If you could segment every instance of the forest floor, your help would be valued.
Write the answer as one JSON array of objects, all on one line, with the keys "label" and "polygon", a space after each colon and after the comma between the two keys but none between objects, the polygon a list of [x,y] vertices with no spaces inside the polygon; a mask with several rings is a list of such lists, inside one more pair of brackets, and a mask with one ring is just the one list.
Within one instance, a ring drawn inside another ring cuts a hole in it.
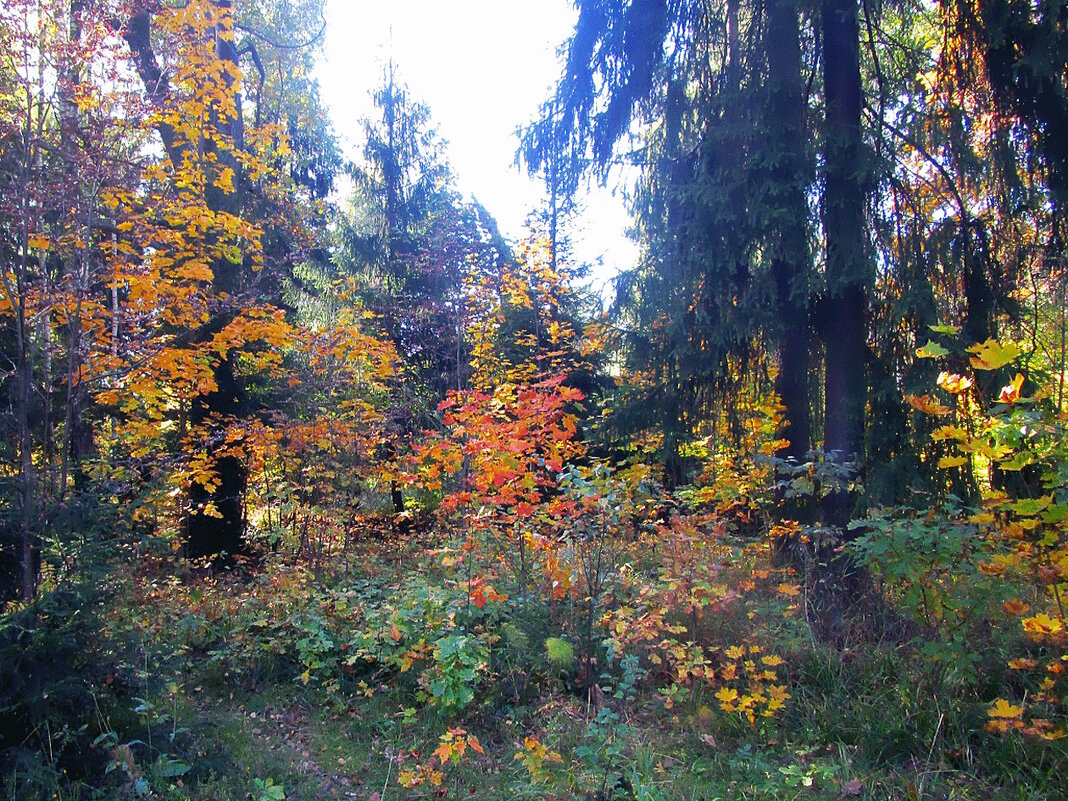
[{"label": "forest floor", "polygon": [[[716,658],[715,680],[699,681],[700,659],[687,662],[690,680],[666,682],[650,649],[639,659],[611,659],[600,645],[589,660],[582,656],[573,609],[494,593],[474,606],[453,572],[440,568],[440,552],[413,541],[372,542],[360,547],[360,559],[327,572],[276,560],[216,578],[175,575],[175,563],[164,557],[142,559],[139,570],[119,573],[104,596],[99,640],[86,646],[107,672],[86,672],[97,710],[80,730],[71,724],[66,742],[90,739],[89,755],[22,761],[4,777],[5,799],[173,799],[177,801],[304,801],[442,798],[724,801],[734,799],[1002,799],[1052,801],[1068,797],[1064,743],[986,731],[990,694],[983,654],[970,654],[971,666],[920,641],[866,640],[838,650],[817,644],[807,630],[801,599],[781,590],[792,575],[760,567],[753,543],[726,538],[721,579],[740,593],[702,632]],[[731,653],[772,666],[789,692],[783,707],[749,721],[730,687],[760,699],[761,685],[729,684]],[[623,607],[624,629],[638,620]]]}]

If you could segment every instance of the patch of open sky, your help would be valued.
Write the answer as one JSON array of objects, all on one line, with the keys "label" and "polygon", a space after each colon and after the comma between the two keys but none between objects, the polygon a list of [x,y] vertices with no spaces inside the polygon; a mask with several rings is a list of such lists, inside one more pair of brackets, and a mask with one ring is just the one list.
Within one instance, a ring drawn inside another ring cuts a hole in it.
[{"label": "patch of open sky", "polygon": [[[396,0],[372,3],[326,0],[326,41],[318,72],[323,94],[348,157],[356,157],[361,131],[360,120],[372,113],[371,91],[381,83],[385,65],[392,59],[414,99],[429,106],[434,125],[448,143],[447,154],[461,192],[474,197],[493,214],[505,235],[515,241],[525,237],[527,216],[539,206],[543,196],[543,183],[524,174],[514,165],[518,128],[529,123],[560,73],[559,45],[570,35],[577,15],[569,0],[540,0],[536,3],[513,0]],[[633,265],[638,247],[625,236],[630,221],[621,197],[609,189],[593,186],[580,197],[581,211],[571,230],[575,260],[591,265],[591,282],[604,296],[614,274]]]}]

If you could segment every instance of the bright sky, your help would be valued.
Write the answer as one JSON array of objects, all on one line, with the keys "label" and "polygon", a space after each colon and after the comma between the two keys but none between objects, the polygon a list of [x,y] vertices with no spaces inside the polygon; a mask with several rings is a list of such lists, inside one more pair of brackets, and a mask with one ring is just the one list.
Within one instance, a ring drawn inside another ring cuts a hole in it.
[{"label": "bright sky", "polygon": [[[569,36],[576,16],[569,0],[380,0],[376,2],[328,0],[325,52],[319,75],[324,97],[331,110],[335,128],[353,157],[361,118],[371,113],[370,91],[382,81],[383,66],[391,57],[416,100],[426,103],[442,137],[448,142],[448,155],[461,191],[474,196],[494,215],[504,234],[516,240],[524,234],[524,219],[543,197],[539,183],[525,177],[513,165],[517,143],[515,129],[531,120],[560,72],[556,47]],[[594,189],[584,201],[585,212],[573,236],[577,258],[595,264],[594,281],[599,287],[635,260],[636,248],[625,236],[628,220],[622,201],[607,190]]]}]

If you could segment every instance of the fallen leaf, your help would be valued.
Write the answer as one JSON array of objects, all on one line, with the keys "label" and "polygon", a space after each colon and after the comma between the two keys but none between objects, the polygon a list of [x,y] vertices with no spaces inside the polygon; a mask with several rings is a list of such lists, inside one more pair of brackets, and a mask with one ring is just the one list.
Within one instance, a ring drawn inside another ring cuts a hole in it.
[{"label": "fallen leaf", "polygon": [[863,783],[859,780],[854,779],[845,782],[840,786],[840,797],[847,797],[858,796],[862,794],[864,788]]}]

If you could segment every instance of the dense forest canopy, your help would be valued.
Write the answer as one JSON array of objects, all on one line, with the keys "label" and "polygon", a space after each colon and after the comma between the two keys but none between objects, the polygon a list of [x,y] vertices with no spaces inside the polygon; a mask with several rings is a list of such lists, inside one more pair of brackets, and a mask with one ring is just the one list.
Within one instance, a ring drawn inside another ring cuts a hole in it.
[{"label": "dense forest canopy", "polygon": [[[6,798],[290,798],[500,796],[614,798],[1058,798],[1065,765],[1068,556],[1068,277],[1064,244],[1068,180],[1068,6],[1062,0],[886,3],[851,0],[579,0],[557,82],[515,137],[516,163],[545,186],[525,239],[508,241],[487,208],[460,193],[431,109],[405,86],[403,64],[385,63],[366,119],[331,121],[315,76],[326,20],[323,0],[8,0],[0,12],[0,779]],[[635,181],[627,195],[638,259],[620,271],[606,311],[569,246],[582,188],[623,164]],[[334,125],[354,131],[360,150],[345,154]]]}]

